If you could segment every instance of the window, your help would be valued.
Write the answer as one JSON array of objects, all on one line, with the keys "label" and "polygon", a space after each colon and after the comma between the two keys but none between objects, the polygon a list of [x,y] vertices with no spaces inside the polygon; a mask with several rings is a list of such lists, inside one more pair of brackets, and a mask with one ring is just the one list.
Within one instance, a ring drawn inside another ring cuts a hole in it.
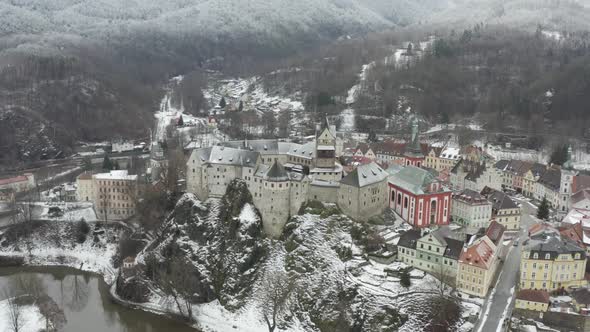
[{"label": "window", "polygon": [[404,208],[407,208],[408,206],[408,199],[406,196],[404,199]]}]

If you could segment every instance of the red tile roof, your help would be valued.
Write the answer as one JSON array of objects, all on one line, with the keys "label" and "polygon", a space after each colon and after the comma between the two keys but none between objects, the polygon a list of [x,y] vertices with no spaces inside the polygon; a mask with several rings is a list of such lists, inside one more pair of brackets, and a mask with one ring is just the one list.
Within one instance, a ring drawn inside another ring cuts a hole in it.
[{"label": "red tile roof", "polygon": [[541,290],[537,290],[528,289],[519,291],[516,298],[520,300],[522,300],[541,303],[546,303],[548,304],[550,299],[549,294],[545,291]]},{"label": "red tile roof", "polygon": [[506,227],[502,225],[495,220],[492,220],[492,221],[489,226],[485,233],[496,246],[498,245],[506,229]]},{"label": "red tile roof", "polygon": [[579,175],[574,177],[573,182],[573,191],[574,193],[584,189],[590,189],[590,176],[586,175]]},{"label": "red tile roof", "polygon": [[564,237],[566,237],[577,243],[579,245],[585,248],[585,244],[583,242],[584,235],[583,234],[583,230],[582,226],[580,221],[580,223],[572,224],[565,224],[561,227],[559,227],[560,234]]},{"label": "red tile roof", "polygon": [[493,262],[494,250],[488,241],[486,241],[485,237],[477,240],[478,241],[469,247],[464,248],[460,256],[459,261],[464,264],[467,264],[488,270]]},{"label": "red tile roof", "polygon": [[20,182],[24,182],[28,181],[28,178],[26,176],[22,175],[20,176],[19,176],[11,178],[0,179],[0,185],[4,185],[9,184]]}]

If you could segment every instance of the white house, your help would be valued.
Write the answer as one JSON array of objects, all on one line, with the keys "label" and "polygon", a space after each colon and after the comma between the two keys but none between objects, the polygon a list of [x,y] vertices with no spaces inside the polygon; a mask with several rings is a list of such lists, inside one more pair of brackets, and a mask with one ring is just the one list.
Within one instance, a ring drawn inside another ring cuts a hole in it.
[{"label": "white house", "polygon": [[458,193],[453,194],[452,215],[454,222],[465,226],[470,229],[487,228],[490,222],[492,214],[492,203],[488,201],[485,197],[478,192],[468,189],[466,189]]}]

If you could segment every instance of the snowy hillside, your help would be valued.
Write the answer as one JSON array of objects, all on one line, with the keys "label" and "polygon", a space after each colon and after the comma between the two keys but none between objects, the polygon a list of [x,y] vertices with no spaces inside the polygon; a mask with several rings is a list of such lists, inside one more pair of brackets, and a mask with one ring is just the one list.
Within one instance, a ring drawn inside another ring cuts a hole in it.
[{"label": "snowy hillside", "polygon": [[449,25],[450,24],[461,25],[465,24],[469,25],[480,23],[506,25],[514,27],[533,29],[539,25],[560,31],[564,29],[573,30],[588,29],[590,25],[590,3],[586,0],[561,1],[545,0],[507,0],[503,1],[493,0],[452,0],[447,8],[436,13],[429,23]]},{"label": "snowy hillside", "polygon": [[171,1],[139,0],[120,1],[116,0],[93,1],[89,0],[64,0],[56,1],[34,0],[23,0],[15,1],[1,0],[0,5],[0,36],[18,33],[24,34],[50,32],[78,34],[87,37],[107,38],[122,37],[128,34],[156,31],[173,35],[190,34],[212,37],[221,36],[242,37],[246,34],[261,39],[290,35],[306,34],[311,35],[321,34],[325,31],[349,33],[389,26],[393,23],[371,9],[362,5],[362,0],[302,0],[298,1],[278,0],[259,0],[253,1],[231,0],[175,0]]}]

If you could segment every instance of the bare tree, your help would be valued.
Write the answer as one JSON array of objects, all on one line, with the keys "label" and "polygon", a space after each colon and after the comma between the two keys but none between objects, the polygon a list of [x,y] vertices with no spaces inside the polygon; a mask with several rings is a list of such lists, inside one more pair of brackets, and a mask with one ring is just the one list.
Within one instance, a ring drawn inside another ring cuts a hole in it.
[{"label": "bare tree", "polygon": [[433,274],[438,280],[432,285],[436,291],[430,298],[430,305],[431,313],[427,331],[446,331],[452,328],[452,327],[460,317],[461,313],[461,308],[458,299],[453,294],[455,287],[455,279],[451,274],[451,268],[442,263]]},{"label": "bare tree", "polygon": [[169,263],[167,271],[160,271],[159,275],[160,283],[165,293],[173,297],[179,313],[190,322],[194,322],[192,299],[196,289],[200,283],[194,272],[194,268],[190,264],[190,263],[179,257],[175,258]]},{"label": "bare tree", "polygon": [[23,325],[22,318],[22,309],[20,305],[16,296],[15,292],[8,288],[4,290],[4,297],[6,297],[8,308],[8,319],[10,328],[13,332],[17,332],[21,331],[22,323]]},{"label": "bare tree", "polygon": [[296,281],[288,275],[287,272],[280,270],[273,270],[266,273],[262,284],[261,291],[260,313],[267,325],[269,332],[273,332],[280,323],[284,322],[285,317],[289,310],[289,302],[296,289]]},{"label": "bare tree", "polygon": [[64,311],[51,297],[47,296],[43,296],[38,302],[38,307],[40,312],[45,318],[45,331],[58,331],[64,326],[67,321]]},{"label": "bare tree", "polygon": [[71,284],[69,285],[71,297],[67,301],[65,305],[71,310],[75,312],[79,312],[87,305],[89,298],[89,286],[87,282],[83,278],[81,275],[74,275],[70,277],[71,279]]}]

